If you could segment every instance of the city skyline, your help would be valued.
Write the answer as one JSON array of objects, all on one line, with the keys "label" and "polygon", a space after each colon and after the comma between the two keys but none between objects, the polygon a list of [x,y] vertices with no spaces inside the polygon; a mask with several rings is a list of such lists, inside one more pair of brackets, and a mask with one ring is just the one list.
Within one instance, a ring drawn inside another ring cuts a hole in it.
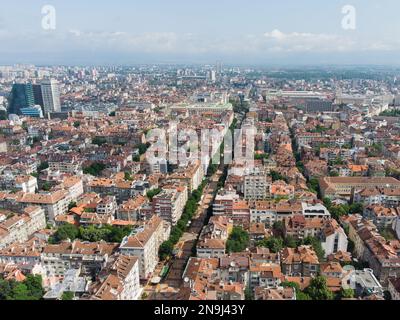
[{"label": "city skyline", "polygon": [[[96,4],[86,3],[53,1],[49,3],[42,1],[31,1],[22,8],[14,3],[5,3],[0,17],[0,40],[5,44],[0,50],[0,64],[26,63],[75,65],[90,64],[122,64],[129,65],[141,63],[210,63],[219,60],[233,64],[301,65],[318,64],[350,64],[399,65],[400,42],[395,39],[400,26],[395,16],[400,6],[396,1],[346,1],[336,0],[326,4],[311,0],[300,3],[289,0],[274,3],[256,0],[246,6],[239,1],[220,1],[216,4],[206,0],[199,3],[175,0],[167,2],[156,0],[145,3],[119,0],[109,4],[102,2]],[[46,13],[42,14],[42,8],[49,4],[55,8],[55,29],[44,30],[42,23]],[[350,13],[342,9],[351,5],[355,10],[354,28],[343,28],[343,19]]]},{"label": "city skyline", "polygon": [[296,308],[275,307],[279,319],[289,308],[297,318],[304,300],[306,310],[320,316],[316,307],[323,301],[340,304],[365,301],[363,312],[376,301],[400,301],[400,77],[399,2],[392,0],[271,1],[207,0],[138,0],[90,1],[32,0],[23,2],[2,1],[0,23],[0,304],[15,301],[56,302],[85,301],[104,306],[106,301],[126,301],[148,319],[247,318],[258,316],[271,304],[283,301],[300,306]]}]

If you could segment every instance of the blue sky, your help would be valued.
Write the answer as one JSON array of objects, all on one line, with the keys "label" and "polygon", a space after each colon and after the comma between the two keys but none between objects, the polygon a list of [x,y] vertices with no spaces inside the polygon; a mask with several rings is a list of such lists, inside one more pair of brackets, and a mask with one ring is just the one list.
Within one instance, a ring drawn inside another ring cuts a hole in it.
[{"label": "blue sky", "polygon": [[[148,0],[144,1],[132,0],[95,1],[89,0],[48,0],[44,1],[32,0],[18,1],[2,0],[0,15],[0,63],[75,64],[124,64],[170,62],[189,62],[210,63],[219,58],[227,63],[254,64],[350,64],[356,63],[375,64],[400,64],[400,21],[399,17],[400,5],[399,0],[331,0],[327,1],[305,0],[282,0],[278,1],[258,0]],[[43,30],[41,24],[42,17],[41,8],[45,5],[53,5],[56,10],[56,30]],[[346,5],[352,5],[356,10],[356,30],[346,30],[342,29],[342,8]]]}]

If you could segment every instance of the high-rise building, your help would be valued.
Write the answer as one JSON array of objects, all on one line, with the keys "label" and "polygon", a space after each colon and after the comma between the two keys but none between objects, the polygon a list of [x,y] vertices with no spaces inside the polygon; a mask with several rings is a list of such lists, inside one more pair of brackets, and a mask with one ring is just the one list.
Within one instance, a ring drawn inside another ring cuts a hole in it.
[{"label": "high-rise building", "polygon": [[42,95],[44,112],[46,113],[55,112],[61,112],[60,94],[59,89],[58,82],[55,80],[47,80],[42,83],[41,86]]},{"label": "high-rise building", "polygon": [[215,82],[216,82],[216,71],[214,70],[210,70],[207,74],[208,81]]},{"label": "high-rise building", "polygon": [[21,109],[31,107],[35,105],[33,89],[31,84],[14,84],[11,93],[9,97],[9,102],[8,113],[13,114],[21,114]]},{"label": "high-rise building", "polygon": [[35,99],[35,105],[40,105],[42,108],[43,110],[44,105],[42,92],[42,88],[40,84],[34,84],[36,85],[32,85],[33,89],[34,101]]},{"label": "high-rise building", "polygon": [[222,70],[223,66],[221,61],[217,61],[216,66],[216,71],[217,75],[221,75],[222,74]]}]

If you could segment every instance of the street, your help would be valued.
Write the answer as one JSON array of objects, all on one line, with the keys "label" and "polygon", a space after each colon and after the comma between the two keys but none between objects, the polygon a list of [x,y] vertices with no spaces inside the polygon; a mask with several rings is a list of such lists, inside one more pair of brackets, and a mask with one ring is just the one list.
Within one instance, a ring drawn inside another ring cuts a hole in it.
[{"label": "street", "polygon": [[[165,265],[169,265],[170,269],[166,278],[158,285],[153,285],[149,282],[145,289],[146,294],[150,299],[150,296],[155,297],[159,299],[163,299],[163,296],[159,293],[161,289],[170,288],[177,290],[183,286],[183,274],[187,263],[189,259],[193,254],[193,250],[206,220],[209,207],[212,206],[213,197],[218,187],[218,182],[223,173],[224,165],[221,164],[218,171],[209,179],[207,184],[204,189],[204,196],[202,201],[191,224],[186,233],[184,234],[175,248],[180,249],[180,253],[176,257],[165,263]],[[164,263],[160,263],[155,274],[163,269]]]}]

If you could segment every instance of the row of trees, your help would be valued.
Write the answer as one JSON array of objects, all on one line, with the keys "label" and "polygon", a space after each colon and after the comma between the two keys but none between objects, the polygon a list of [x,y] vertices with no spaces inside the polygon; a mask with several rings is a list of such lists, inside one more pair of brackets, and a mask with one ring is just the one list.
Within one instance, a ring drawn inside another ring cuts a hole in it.
[{"label": "row of trees", "polygon": [[119,227],[108,225],[99,228],[94,226],[84,227],[78,227],[74,225],[70,224],[64,224],[58,228],[54,235],[49,239],[50,243],[56,244],[69,239],[73,241],[77,239],[85,241],[92,242],[104,241],[114,243],[120,243],[124,237],[128,236],[132,231],[132,227],[129,226]]},{"label": "row of trees", "polygon": [[173,255],[174,247],[177,244],[184,233],[187,230],[188,224],[193,218],[198,208],[198,204],[201,199],[206,183],[204,181],[201,186],[196,190],[192,193],[187,202],[180,220],[178,221],[177,225],[172,228],[169,240],[166,241],[160,246],[159,253],[160,260],[165,260]]},{"label": "row of trees", "polygon": [[239,99],[230,99],[229,103],[230,102],[233,105],[233,109],[235,113],[245,113],[249,112],[249,106],[248,102],[244,101],[245,100],[241,98]]}]

